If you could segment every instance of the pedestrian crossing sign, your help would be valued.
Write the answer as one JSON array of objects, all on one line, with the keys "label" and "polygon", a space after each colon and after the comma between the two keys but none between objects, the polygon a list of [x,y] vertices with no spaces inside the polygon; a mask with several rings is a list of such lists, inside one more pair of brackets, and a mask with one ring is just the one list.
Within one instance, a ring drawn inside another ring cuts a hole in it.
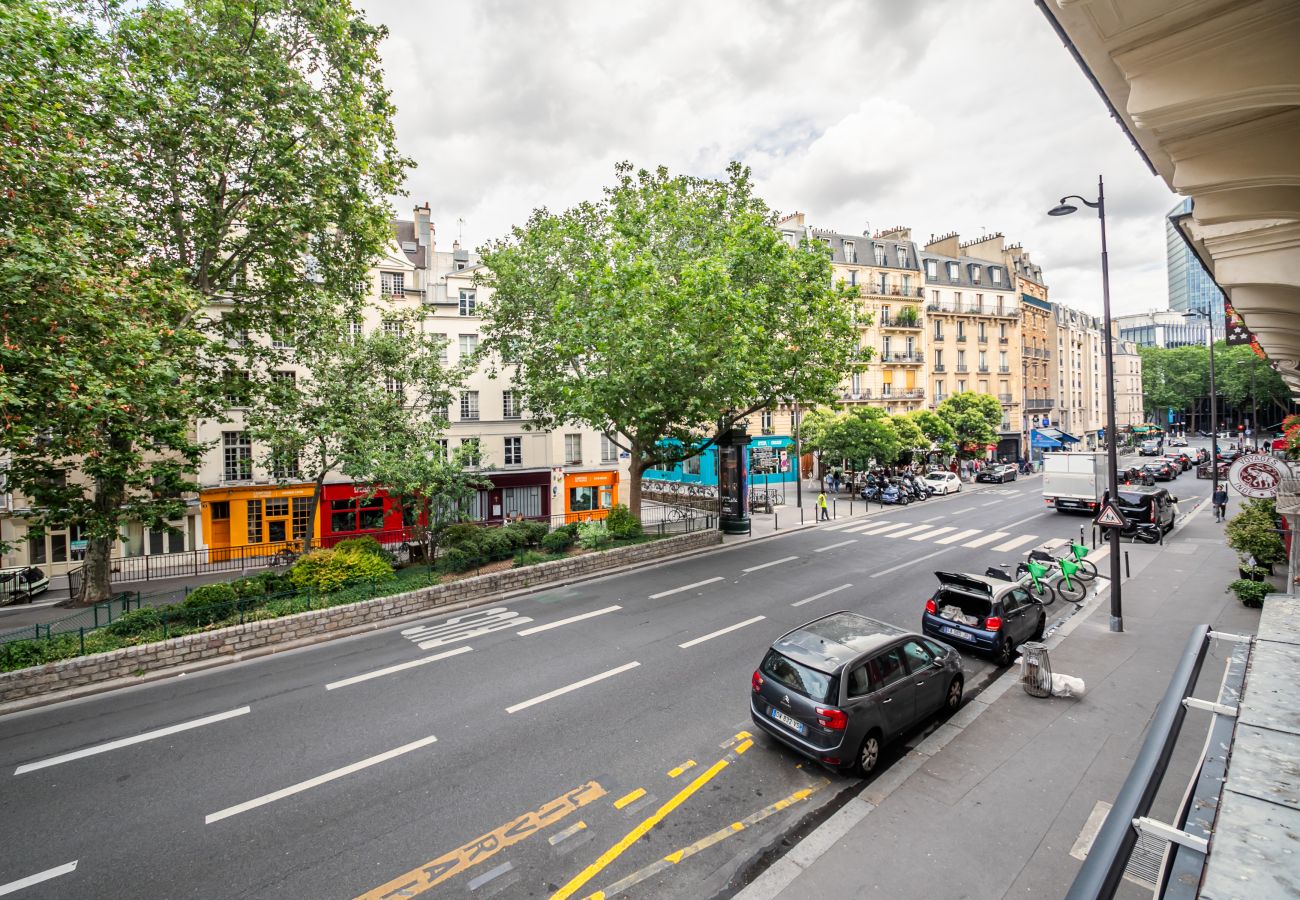
[{"label": "pedestrian crossing sign", "polygon": [[1107,503],[1094,520],[1095,524],[1100,526],[1109,527],[1124,528],[1128,525],[1126,520],[1113,503]]}]

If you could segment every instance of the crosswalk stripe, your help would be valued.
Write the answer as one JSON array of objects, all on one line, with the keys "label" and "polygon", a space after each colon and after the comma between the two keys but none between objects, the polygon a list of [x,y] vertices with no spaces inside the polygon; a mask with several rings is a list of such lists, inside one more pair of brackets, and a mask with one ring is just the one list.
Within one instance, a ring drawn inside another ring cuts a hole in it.
[{"label": "crosswalk stripe", "polygon": [[909,528],[893,532],[886,536],[896,538],[907,536],[922,531],[927,531],[931,529],[931,526],[922,524],[913,526]]},{"label": "crosswalk stripe", "polygon": [[1036,539],[1037,535],[1022,535],[999,544],[991,549],[1000,552],[1010,551],[1020,546]]},{"label": "crosswalk stripe", "polygon": [[1011,533],[1001,532],[993,532],[965,543],[961,546],[969,548],[979,547],[1001,539],[1009,537]]},{"label": "crosswalk stripe", "polygon": [[857,522],[852,527],[842,530],[847,534],[853,534],[880,527],[881,523],[877,521],[868,521],[866,522]]},{"label": "crosswalk stripe", "polygon": [[959,541],[964,540],[974,535],[979,533],[979,529],[965,529],[935,542],[942,545],[955,543]]},{"label": "crosswalk stripe", "polygon": [[878,535],[895,529],[907,527],[911,525],[911,523],[905,522],[894,522],[882,527],[866,532],[862,532],[862,534]]},{"label": "crosswalk stripe", "polygon": [[954,527],[948,526],[933,529],[911,536],[910,540],[916,541],[931,540],[937,536],[956,530]]},{"label": "crosswalk stripe", "polygon": [[831,531],[848,528],[860,523],[853,519],[847,519],[843,522],[834,522],[828,525],[822,526],[819,530],[826,531]]}]

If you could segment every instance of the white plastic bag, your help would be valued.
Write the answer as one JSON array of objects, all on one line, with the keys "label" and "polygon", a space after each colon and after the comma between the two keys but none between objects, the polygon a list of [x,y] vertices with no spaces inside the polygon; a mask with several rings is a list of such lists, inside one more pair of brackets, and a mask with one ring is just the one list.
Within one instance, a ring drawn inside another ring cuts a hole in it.
[{"label": "white plastic bag", "polygon": [[1052,695],[1059,697],[1071,697],[1080,698],[1084,696],[1086,692],[1085,683],[1083,679],[1077,677],[1053,673],[1052,678]]}]

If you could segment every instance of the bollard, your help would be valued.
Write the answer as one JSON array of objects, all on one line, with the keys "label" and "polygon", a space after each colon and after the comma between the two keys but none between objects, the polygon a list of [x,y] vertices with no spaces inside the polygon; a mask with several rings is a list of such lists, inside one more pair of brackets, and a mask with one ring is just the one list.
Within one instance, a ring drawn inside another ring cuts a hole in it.
[{"label": "bollard", "polygon": [[85,627],[80,627],[79,632],[80,654],[83,655],[85,654]]},{"label": "bollard", "polygon": [[832,519],[837,521],[838,515],[838,498],[832,498]]},{"label": "bollard", "polygon": [[1127,579],[1131,577],[1130,573],[1129,560],[1129,553],[1126,549],[1124,552],[1125,578]]},{"label": "bollard", "polygon": [[800,506],[800,522],[801,526],[805,524],[804,515],[804,509]]},{"label": "bollard", "polygon": [[1080,533],[1079,544],[1086,544],[1085,537],[1085,530],[1083,526],[1080,526]]},{"label": "bollard", "polygon": [[774,513],[774,530],[779,531],[779,510]]},{"label": "bollard", "polygon": [[850,505],[850,511],[849,516],[852,517],[853,515],[853,497],[851,496],[849,501]]}]

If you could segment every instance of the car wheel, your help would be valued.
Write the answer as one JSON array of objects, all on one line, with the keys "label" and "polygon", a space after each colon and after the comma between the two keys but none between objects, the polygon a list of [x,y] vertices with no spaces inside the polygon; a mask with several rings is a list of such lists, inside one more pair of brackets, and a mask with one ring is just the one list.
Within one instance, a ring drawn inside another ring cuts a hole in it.
[{"label": "car wheel", "polygon": [[1013,658],[1015,647],[1014,643],[1010,637],[1004,637],[998,646],[997,652],[994,657],[995,664],[1001,667],[1009,666]]},{"label": "car wheel", "polygon": [[863,777],[870,775],[878,765],[882,745],[880,732],[873,730],[867,734],[859,748],[853,769],[856,774]]},{"label": "car wheel", "polygon": [[944,715],[950,715],[956,712],[962,704],[964,683],[961,675],[956,675],[950,683],[945,699],[944,710]]},{"label": "car wheel", "polygon": [[1035,632],[1034,639],[1036,641],[1041,641],[1044,639],[1046,627],[1046,615],[1044,614],[1041,618],[1038,626]]}]

